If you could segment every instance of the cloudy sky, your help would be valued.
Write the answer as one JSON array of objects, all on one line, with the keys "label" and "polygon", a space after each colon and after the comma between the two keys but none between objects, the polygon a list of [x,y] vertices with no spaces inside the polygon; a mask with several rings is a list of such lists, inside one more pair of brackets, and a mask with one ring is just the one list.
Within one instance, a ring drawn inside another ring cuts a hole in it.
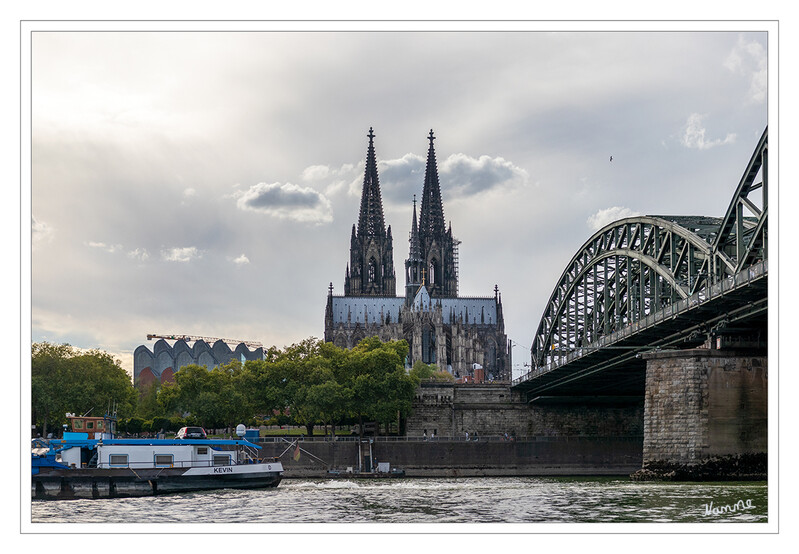
[{"label": "cloudy sky", "polygon": [[180,333],[255,341],[282,346],[323,334],[325,301],[329,282],[342,295],[351,227],[357,220],[368,129],[373,126],[386,221],[393,229],[396,273],[403,276],[414,195],[422,192],[428,132],[433,128],[446,218],[460,241],[460,292],[466,296],[488,296],[499,285],[516,367],[528,361],[532,338],[553,287],[570,258],[599,227],[615,219],[638,214],[722,216],[768,119],[768,35],[737,24],[728,31],[450,32],[35,32],[31,44],[31,338],[111,351],[130,369],[133,351],[151,333]]}]

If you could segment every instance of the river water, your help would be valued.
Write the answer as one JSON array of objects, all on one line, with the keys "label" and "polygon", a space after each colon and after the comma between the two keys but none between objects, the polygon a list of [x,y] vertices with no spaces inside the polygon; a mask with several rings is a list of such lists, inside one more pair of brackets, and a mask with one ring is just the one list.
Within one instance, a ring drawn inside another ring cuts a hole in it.
[{"label": "river water", "polygon": [[633,482],[623,478],[569,478],[559,477],[537,478],[492,477],[488,478],[416,478],[375,480],[287,479],[274,489],[254,490],[222,490],[128,499],[52,501],[32,501],[30,523],[146,524],[220,523],[295,524],[335,523],[368,524],[468,523],[472,524],[511,523],[677,523],[768,522],[766,482],[680,483]]}]

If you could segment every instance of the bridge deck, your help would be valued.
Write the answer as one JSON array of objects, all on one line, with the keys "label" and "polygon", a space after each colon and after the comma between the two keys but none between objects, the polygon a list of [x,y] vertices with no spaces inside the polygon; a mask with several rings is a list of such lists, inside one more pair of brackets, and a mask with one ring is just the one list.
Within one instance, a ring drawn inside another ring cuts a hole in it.
[{"label": "bridge deck", "polygon": [[576,395],[589,396],[594,395],[643,396],[645,380],[645,362],[636,355],[656,348],[691,348],[702,344],[706,339],[706,332],[721,322],[766,331],[767,319],[767,262],[760,262],[735,277],[654,314],[606,337],[597,343],[573,350],[562,363],[532,371],[514,382],[513,388],[526,394],[529,400],[539,396]]}]

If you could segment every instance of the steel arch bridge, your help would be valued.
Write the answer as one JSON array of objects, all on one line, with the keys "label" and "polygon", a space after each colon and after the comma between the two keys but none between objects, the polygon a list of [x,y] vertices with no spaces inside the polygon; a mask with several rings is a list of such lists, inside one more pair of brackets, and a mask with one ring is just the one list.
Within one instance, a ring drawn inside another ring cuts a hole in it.
[{"label": "steel arch bridge", "polygon": [[767,232],[768,202],[768,132],[766,128],[747,166],[723,218],[687,216],[642,216],[619,220],[598,231],[578,250],[559,278],[541,318],[531,349],[531,371],[514,382],[514,388],[527,393],[528,398],[552,395],[641,395],[644,383],[643,363],[637,356],[640,352],[657,348],[697,346],[707,340],[730,336],[766,339],[768,251]]}]

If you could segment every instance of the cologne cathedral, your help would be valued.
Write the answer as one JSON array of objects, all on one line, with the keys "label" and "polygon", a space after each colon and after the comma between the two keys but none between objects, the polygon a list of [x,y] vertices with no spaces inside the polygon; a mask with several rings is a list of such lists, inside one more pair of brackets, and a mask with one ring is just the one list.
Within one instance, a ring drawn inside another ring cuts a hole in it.
[{"label": "cologne cathedral", "polygon": [[428,139],[429,146],[419,214],[414,200],[408,255],[405,261],[405,296],[397,296],[391,227],[385,225],[374,143],[374,132],[370,129],[359,217],[350,237],[350,260],[346,267],[343,296],[333,295],[333,287],[330,283],[325,314],[325,341],[350,349],[365,337],[376,336],[384,341],[405,339],[410,347],[406,367],[410,368],[418,359],[466,381],[498,380],[509,381],[511,377],[511,347],[505,334],[501,297],[495,285],[493,297],[458,297],[458,240],[453,237],[451,224],[446,227],[433,142],[435,138],[431,129]]}]

